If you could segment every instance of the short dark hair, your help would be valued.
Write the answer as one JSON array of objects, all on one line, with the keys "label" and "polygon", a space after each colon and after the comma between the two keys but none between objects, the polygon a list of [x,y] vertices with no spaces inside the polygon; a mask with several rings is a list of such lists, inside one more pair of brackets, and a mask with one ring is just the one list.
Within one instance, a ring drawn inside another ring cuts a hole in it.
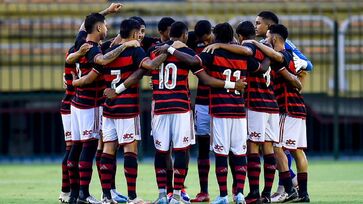
[{"label": "short dark hair", "polygon": [[86,31],[88,34],[92,33],[93,29],[96,24],[97,23],[99,22],[104,23],[105,19],[106,18],[102,15],[98,13],[92,13],[88,15],[85,20],[84,24]]},{"label": "short dark hair", "polygon": [[244,21],[242,22],[238,25],[236,29],[236,33],[242,36],[251,39],[249,38],[254,38],[255,34],[256,36],[255,29],[255,28],[252,22],[248,21]]},{"label": "short dark hair", "polygon": [[188,28],[186,24],[180,21],[176,21],[178,22],[174,22],[171,26],[170,35],[169,33],[170,37],[180,38],[182,35],[183,34],[188,31]]},{"label": "short dark hair", "polygon": [[175,21],[173,18],[169,17],[163,17],[158,23],[158,31],[159,31],[163,32],[167,30],[167,28],[171,26]]},{"label": "short dark hair", "polygon": [[140,17],[138,16],[133,16],[128,19],[132,19],[138,21],[140,25],[144,25],[146,27],[145,21]]},{"label": "short dark hair", "polygon": [[280,35],[285,41],[288,37],[288,30],[284,25],[280,24],[274,24],[269,27],[270,34],[276,34]]},{"label": "short dark hair", "polygon": [[259,13],[258,16],[264,18],[262,19],[270,20],[276,24],[280,23],[279,22],[279,20],[276,14],[270,11],[263,11]]},{"label": "short dark hair", "polygon": [[227,43],[231,42],[233,40],[233,36],[234,32],[232,27],[229,23],[225,22],[226,23],[217,24],[214,29],[213,32],[215,36],[216,42]]},{"label": "short dark hair", "polygon": [[197,22],[194,29],[195,34],[198,38],[202,38],[205,34],[209,35],[210,34],[212,30],[212,26],[210,22],[207,20],[201,20]]},{"label": "short dark hair", "polygon": [[126,19],[122,21],[120,25],[120,34],[121,38],[129,38],[131,34],[132,31],[136,29],[137,30],[139,30],[141,27],[140,23],[138,21],[131,19]]}]

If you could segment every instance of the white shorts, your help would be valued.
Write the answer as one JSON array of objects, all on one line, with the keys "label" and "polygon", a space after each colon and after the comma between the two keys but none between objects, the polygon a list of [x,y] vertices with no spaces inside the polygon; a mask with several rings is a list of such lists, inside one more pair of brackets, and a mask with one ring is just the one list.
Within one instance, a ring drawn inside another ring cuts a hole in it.
[{"label": "white shorts", "polygon": [[73,106],[71,106],[71,119],[72,141],[84,141],[92,139],[99,139],[100,137],[101,122],[102,112],[102,107],[98,107],[87,109],[80,109]]},{"label": "white shorts", "polygon": [[63,126],[65,142],[72,141],[72,137],[71,124],[71,114],[61,114]]},{"label": "white shorts", "polygon": [[195,107],[195,125],[196,135],[210,135],[210,123],[209,106],[207,105],[200,105],[196,104]]},{"label": "white shorts", "polygon": [[120,144],[125,144],[133,142],[136,140],[141,140],[140,131],[140,119],[138,115],[137,117],[124,119],[115,119],[104,117],[101,119],[103,120],[102,125],[103,138],[103,142],[109,142],[118,140],[119,145]]},{"label": "white shorts", "polygon": [[247,125],[246,118],[220,118],[212,117],[212,122],[211,128],[212,132],[211,137],[212,143],[211,141],[212,146],[211,148],[216,154],[227,155],[229,154],[229,151],[232,151],[236,155],[242,155],[246,154],[247,147],[246,143],[247,137]]},{"label": "white shorts", "polygon": [[278,143],[279,141],[279,114],[277,113],[273,113],[259,112],[248,109],[247,110],[247,122],[248,136],[248,140],[258,143],[262,143],[266,141],[270,142],[274,142]]},{"label": "white shorts", "polygon": [[286,114],[280,114],[280,140],[279,138],[280,143],[275,145],[275,146],[279,147],[283,147],[287,149],[292,149],[292,150],[300,148],[306,148],[307,146],[306,129],[306,120],[301,118],[297,118],[289,116]]},{"label": "white shorts", "polygon": [[188,148],[190,145],[195,144],[194,127],[192,118],[192,114],[190,111],[185,113],[169,114],[154,115],[152,119],[152,133],[154,141],[154,144],[157,150],[162,151],[168,151],[172,141],[173,150],[184,149]]}]

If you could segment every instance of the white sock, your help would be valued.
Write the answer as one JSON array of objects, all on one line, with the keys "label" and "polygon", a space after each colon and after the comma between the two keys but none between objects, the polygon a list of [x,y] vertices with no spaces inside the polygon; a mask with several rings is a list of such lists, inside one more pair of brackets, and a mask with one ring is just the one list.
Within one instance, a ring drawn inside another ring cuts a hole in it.
[{"label": "white sock", "polygon": [[173,194],[175,195],[179,195],[180,197],[181,193],[181,190],[173,190]]},{"label": "white sock", "polygon": [[159,190],[159,194],[166,194],[166,189],[164,188],[160,189]]}]

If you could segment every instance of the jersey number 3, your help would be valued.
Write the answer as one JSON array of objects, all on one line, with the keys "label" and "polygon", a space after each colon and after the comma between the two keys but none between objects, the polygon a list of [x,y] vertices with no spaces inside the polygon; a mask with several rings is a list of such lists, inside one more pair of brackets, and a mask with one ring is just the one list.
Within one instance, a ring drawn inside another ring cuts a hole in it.
[{"label": "jersey number 3", "polygon": [[[162,63],[160,67],[159,74],[159,89],[163,89],[165,88],[170,90],[175,88],[176,87],[177,79],[177,66],[173,63],[168,63],[164,68],[164,63]],[[171,80],[170,78],[171,75]]]}]

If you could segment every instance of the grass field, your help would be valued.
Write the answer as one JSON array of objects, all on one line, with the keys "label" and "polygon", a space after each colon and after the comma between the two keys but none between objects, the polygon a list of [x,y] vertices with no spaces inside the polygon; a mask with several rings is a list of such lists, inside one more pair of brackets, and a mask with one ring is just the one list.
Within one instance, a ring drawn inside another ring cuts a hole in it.
[{"label": "grass field", "polygon": [[[61,170],[59,165],[53,164],[46,165],[44,164],[28,164],[24,165],[0,165],[0,204],[21,203],[48,204],[53,203],[57,203],[60,187]],[[341,161],[337,162],[331,161],[319,161],[315,160],[310,162],[309,177],[309,191],[311,199],[313,203],[363,203],[363,161]],[[146,200],[154,200],[157,195],[156,180],[155,182],[153,165],[150,163],[142,163],[139,167],[139,172],[137,188],[139,196]],[[190,166],[186,184],[189,195],[193,196],[198,192],[199,188],[197,170],[194,160]],[[101,190],[97,173],[95,170],[94,175],[91,185],[91,193],[98,198],[101,196]],[[218,188],[214,173],[214,166],[212,166],[209,189],[213,199],[218,193]],[[118,166],[117,184],[118,188],[124,193],[126,192],[125,180],[123,175],[122,164]],[[248,188],[244,192],[248,192]]]}]

